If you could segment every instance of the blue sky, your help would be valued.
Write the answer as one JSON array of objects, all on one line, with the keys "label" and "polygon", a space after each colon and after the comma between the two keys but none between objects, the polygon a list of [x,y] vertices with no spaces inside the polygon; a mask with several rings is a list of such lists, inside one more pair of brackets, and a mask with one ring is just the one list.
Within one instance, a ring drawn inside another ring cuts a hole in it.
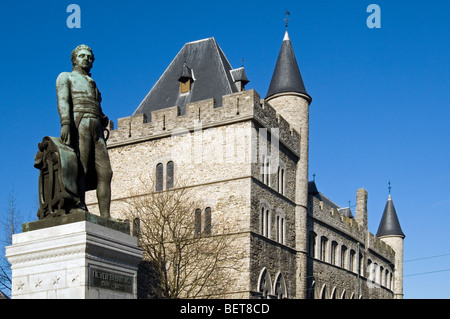
[{"label": "blue sky", "polygon": [[[2,155],[0,190],[0,215],[6,211],[9,193],[14,192],[17,208],[27,221],[36,219],[38,171],[33,167],[38,142],[45,136],[58,136],[60,128],[56,104],[55,81],[59,72],[71,70],[70,53],[77,44],[85,43],[93,48],[96,58],[92,73],[103,95],[103,109],[112,121],[131,115],[159,77],[185,43],[214,36],[233,67],[240,67],[243,59],[250,82],[246,87],[255,89],[263,98],[266,94],[284,34],[284,15],[286,8],[290,11],[289,32],[307,91],[313,98],[310,110],[310,179],[314,173],[319,190],[341,206],[356,204],[356,189],[363,187],[369,192],[369,230],[375,234],[388,196],[388,180],[392,186],[391,194],[406,238],[405,242],[404,287],[405,298],[450,298],[450,250],[448,246],[450,218],[449,120],[450,114],[449,81],[450,23],[448,17],[450,6],[448,1],[399,0],[285,1],[178,1],[152,2],[139,0],[127,1],[35,1],[15,0],[0,4],[1,63],[0,84],[0,143]],[[71,29],[66,26],[67,6],[73,2],[81,7],[81,29]],[[372,3],[379,4],[381,11],[381,29],[371,29],[366,26],[367,6]]]}]

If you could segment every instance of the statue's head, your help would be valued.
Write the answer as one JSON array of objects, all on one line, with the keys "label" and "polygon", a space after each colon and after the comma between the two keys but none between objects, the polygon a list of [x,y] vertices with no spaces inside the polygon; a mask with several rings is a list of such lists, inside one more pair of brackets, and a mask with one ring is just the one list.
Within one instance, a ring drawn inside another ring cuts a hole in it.
[{"label": "statue's head", "polygon": [[72,65],[75,66],[73,67],[78,66],[88,71],[92,68],[93,63],[95,59],[92,50],[89,46],[83,44],[78,46],[72,51],[71,56]]}]

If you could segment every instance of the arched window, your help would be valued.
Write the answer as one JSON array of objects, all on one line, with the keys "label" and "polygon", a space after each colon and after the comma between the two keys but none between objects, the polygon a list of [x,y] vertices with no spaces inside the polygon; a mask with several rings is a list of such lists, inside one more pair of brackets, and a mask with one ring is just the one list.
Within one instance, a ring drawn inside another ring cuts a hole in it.
[{"label": "arched window", "polygon": [[261,273],[259,278],[258,291],[260,294],[261,292],[261,298],[263,299],[267,299],[271,294],[272,296],[272,284],[270,276],[266,268],[264,268]]},{"label": "arched window", "polygon": [[208,207],[205,209],[204,224],[204,231],[205,235],[210,235],[211,233],[211,209],[212,208]]},{"label": "arched window", "polygon": [[308,237],[309,239],[309,243],[308,248],[309,252],[309,256],[315,258],[316,241],[316,237],[317,237],[316,233],[312,231],[311,230]]},{"label": "arched window", "polygon": [[336,287],[334,287],[331,293],[330,299],[336,299]]},{"label": "arched window", "polygon": [[360,252],[359,257],[358,270],[358,274],[362,276],[364,275],[363,272],[363,266],[362,268],[363,262],[363,256]]},{"label": "arched window", "polygon": [[373,271],[372,267],[373,269],[372,261],[373,260],[369,259],[367,261],[367,278],[369,281],[373,281],[374,276],[373,275]]},{"label": "arched window", "polygon": [[275,296],[279,299],[283,299],[287,298],[287,291],[285,281],[283,276],[280,272],[277,277],[276,277],[274,290]]},{"label": "arched window", "polygon": [[284,163],[280,163],[279,167],[278,165],[277,176],[277,190],[279,193],[284,195],[285,189],[285,171],[286,169]]},{"label": "arched window", "polygon": [[164,168],[162,163],[158,163],[156,166],[156,191],[162,191],[163,189],[163,170]]},{"label": "arched window", "polygon": [[324,236],[321,237],[320,248],[320,260],[325,261],[326,261],[326,259],[327,251],[328,239]]},{"label": "arched window", "polygon": [[169,161],[167,164],[166,181],[166,189],[172,189],[174,186],[174,163],[173,161]]},{"label": "arched window", "polygon": [[374,263],[374,269],[375,277],[374,281],[376,284],[380,284],[380,266],[376,263]]},{"label": "arched window", "polygon": [[318,298],[322,299],[326,299],[326,285],[324,284],[320,293],[320,297]]},{"label": "arched window", "polygon": [[349,270],[353,272],[355,271],[354,266],[355,268],[355,259],[356,253],[352,248],[350,251],[350,256],[349,260],[350,262],[349,266]]},{"label": "arched window", "polygon": [[285,234],[286,230],[285,219],[285,214],[281,209],[277,209],[276,211],[275,226],[275,232],[276,232],[275,236],[275,240],[281,244],[285,244]]},{"label": "arched window", "polygon": [[266,155],[263,155],[261,159],[261,165],[262,181],[265,185],[269,185],[270,187],[270,157]]},{"label": "arched window", "polygon": [[265,201],[261,203],[260,212],[260,219],[259,217],[260,225],[260,234],[262,235],[270,238],[271,220],[271,212],[270,214],[271,209],[266,201]]},{"label": "arched window", "polygon": [[337,265],[337,255],[338,243],[336,241],[332,241],[331,246],[331,261],[330,261],[333,265]]},{"label": "arched window", "polygon": [[347,247],[344,245],[342,245],[341,248],[341,267],[345,269],[347,269]]},{"label": "arched window", "polygon": [[133,236],[138,237],[140,236],[140,219],[136,217],[137,218],[134,218],[132,225],[132,232]]},{"label": "arched window", "polygon": [[201,219],[202,215],[201,213],[201,209],[196,209],[194,215],[195,234],[197,236],[199,236],[201,233]]}]

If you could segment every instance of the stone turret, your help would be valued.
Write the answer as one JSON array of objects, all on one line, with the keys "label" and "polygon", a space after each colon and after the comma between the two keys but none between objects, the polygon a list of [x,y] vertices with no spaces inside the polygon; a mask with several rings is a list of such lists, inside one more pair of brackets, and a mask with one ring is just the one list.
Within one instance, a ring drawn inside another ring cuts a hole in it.
[{"label": "stone turret", "polygon": [[397,214],[390,193],[383,213],[383,214],[376,236],[382,241],[389,245],[395,252],[395,261],[394,286],[393,290],[395,299],[403,299],[403,258],[404,240],[405,236],[401,228]]},{"label": "stone turret", "polygon": [[265,101],[269,104],[284,118],[300,133],[300,157],[296,169],[295,195],[296,209],[296,243],[298,272],[297,277],[297,298],[306,298],[306,293],[305,289],[306,285],[306,247],[307,238],[306,231],[307,209],[308,187],[308,166],[309,132],[309,106],[311,102],[311,98],[306,91],[300,72],[290,39],[287,30],[286,32],[281,47]]}]

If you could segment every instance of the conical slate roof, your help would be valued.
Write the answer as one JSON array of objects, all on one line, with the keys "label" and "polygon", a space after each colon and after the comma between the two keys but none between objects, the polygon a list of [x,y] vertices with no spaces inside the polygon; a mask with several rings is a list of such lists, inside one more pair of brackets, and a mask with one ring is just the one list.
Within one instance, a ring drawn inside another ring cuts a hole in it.
[{"label": "conical slate roof", "polygon": [[267,94],[266,99],[276,94],[290,92],[304,94],[310,101],[311,98],[306,91],[300,72],[291,42],[287,31],[286,31],[279,54]]},{"label": "conical slate roof", "polygon": [[[138,114],[145,113],[150,121],[151,112],[157,110],[175,106],[179,107],[180,115],[185,113],[186,104],[212,98],[214,98],[217,107],[222,105],[222,96],[238,92],[236,85],[233,80],[231,73],[232,67],[214,38],[212,37],[202,40],[186,43],[135,111],[133,115]],[[180,93],[180,80],[184,80],[188,78],[194,80],[189,93]]]},{"label": "conical slate roof", "polygon": [[389,195],[380,224],[376,235],[377,237],[388,236],[400,236],[404,238],[405,236],[401,228],[395,209],[391,196]]}]

